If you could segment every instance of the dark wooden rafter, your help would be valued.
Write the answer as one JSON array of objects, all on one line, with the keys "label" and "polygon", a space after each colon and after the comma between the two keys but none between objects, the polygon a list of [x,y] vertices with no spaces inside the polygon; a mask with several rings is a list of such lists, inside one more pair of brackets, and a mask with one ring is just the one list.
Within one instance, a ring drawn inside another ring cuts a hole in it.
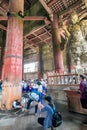
[{"label": "dark wooden rafter", "polygon": [[66,9],[68,8],[68,6],[65,0],[62,0],[63,3]]},{"label": "dark wooden rafter", "polygon": [[[43,33],[39,35],[35,35],[37,34],[33,33],[35,37],[34,39],[36,39],[36,36],[40,41],[39,40],[38,44],[43,42],[46,43],[47,43],[44,38],[43,40],[41,37],[42,36],[46,34],[46,32]],[[33,39],[32,38],[32,40],[33,40]]]},{"label": "dark wooden rafter", "polygon": [[0,16],[0,21],[7,21],[8,19],[8,17],[6,16]]},{"label": "dark wooden rafter", "polygon": [[1,24],[0,25],[0,29],[5,30],[6,32],[7,28]]},{"label": "dark wooden rafter", "polygon": [[[78,7],[81,7],[83,3],[82,3],[82,0],[78,0],[78,1],[75,0],[75,1],[74,0],[71,0],[71,2],[65,0],[58,1],[58,0],[50,0],[49,2],[46,2],[47,6],[52,9],[51,9],[53,12],[58,13],[59,15],[67,15],[68,14],[71,13],[71,10],[74,10],[75,9],[76,10]],[[56,5],[56,8],[55,5]],[[71,3],[73,3],[71,4]],[[65,6],[63,7],[63,6]],[[58,3],[59,3],[59,4]],[[56,4],[57,4],[57,5]],[[57,6],[58,6],[58,7]],[[65,8],[64,8],[65,7]],[[62,9],[62,10],[61,10]]]},{"label": "dark wooden rafter", "polygon": [[46,3],[45,2],[44,0],[39,0],[39,1],[42,5],[49,15],[51,21],[53,21],[53,13]]},{"label": "dark wooden rafter", "polygon": [[8,5],[9,7],[8,0],[2,0],[1,4],[0,2],[0,7],[4,10],[5,14],[8,10]]},{"label": "dark wooden rafter", "polygon": [[0,0],[0,7],[4,1],[5,0]]},{"label": "dark wooden rafter", "polygon": [[31,3],[27,0],[25,0],[25,4],[26,4],[30,5]]},{"label": "dark wooden rafter", "polygon": [[37,47],[37,45],[35,45],[31,40],[31,43],[27,37],[25,38],[24,39],[24,49],[30,48],[31,50],[33,47]]},{"label": "dark wooden rafter", "polygon": [[72,11],[78,9],[76,8],[80,8],[82,4],[81,1],[77,1],[77,2],[70,6],[66,9],[63,11],[61,11],[59,15],[66,15],[71,13]]},{"label": "dark wooden rafter", "polygon": [[4,9],[1,7],[0,8],[0,15],[4,15],[5,13]]},{"label": "dark wooden rafter", "polygon": [[[25,21],[34,21],[32,20],[37,21],[45,21],[46,22],[47,20],[47,23],[51,23],[50,22],[46,17],[42,16],[26,16],[22,19]],[[8,17],[6,16],[0,16],[0,21],[4,21],[8,20]]]},{"label": "dark wooden rafter", "polygon": [[48,36],[52,36],[52,35],[49,31],[48,32],[46,28],[43,29],[50,35]]},{"label": "dark wooden rafter", "polygon": [[28,37],[28,36],[36,31],[37,31],[44,28],[46,25],[45,25],[43,26],[42,26],[36,29],[37,30],[32,30],[30,33],[25,36],[24,37],[24,38]]},{"label": "dark wooden rafter", "polygon": [[26,16],[25,15],[24,20],[28,21],[31,20],[29,21],[34,20],[46,20],[47,18],[43,16]]},{"label": "dark wooden rafter", "polygon": [[26,37],[29,41],[28,44],[32,44],[36,46],[43,44],[48,44],[48,42],[47,41],[51,39],[51,36],[50,29],[48,29],[46,25],[38,29],[31,32],[31,33],[26,36]]},{"label": "dark wooden rafter", "polygon": [[49,6],[50,7],[58,1],[59,0],[52,0],[46,4]]},{"label": "dark wooden rafter", "polygon": [[27,0],[25,0],[24,6],[24,10],[28,10],[31,6],[31,2]]}]

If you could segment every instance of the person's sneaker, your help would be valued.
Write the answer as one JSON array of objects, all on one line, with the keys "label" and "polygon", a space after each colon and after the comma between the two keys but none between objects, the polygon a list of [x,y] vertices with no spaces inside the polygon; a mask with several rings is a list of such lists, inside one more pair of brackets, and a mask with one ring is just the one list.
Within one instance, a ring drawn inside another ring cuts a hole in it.
[{"label": "person's sneaker", "polygon": [[35,113],[35,116],[37,116],[37,113]]}]

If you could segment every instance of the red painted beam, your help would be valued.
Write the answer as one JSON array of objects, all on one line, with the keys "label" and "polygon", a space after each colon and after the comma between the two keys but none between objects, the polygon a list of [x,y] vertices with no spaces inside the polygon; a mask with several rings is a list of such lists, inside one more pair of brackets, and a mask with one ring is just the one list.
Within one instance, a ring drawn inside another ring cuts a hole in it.
[{"label": "red painted beam", "polygon": [[29,21],[30,19],[30,21],[33,20],[43,20],[48,19],[46,17],[42,16],[25,16],[24,19],[25,21]]},{"label": "red painted beam", "polygon": [[0,29],[5,30],[6,32],[7,28],[6,27],[0,24]]},{"label": "red painted beam", "polygon": [[53,0],[51,1],[47,4],[49,7],[50,7],[57,2],[59,1],[57,0]]},{"label": "red painted beam", "polygon": [[8,20],[8,17],[6,16],[0,16],[0,21],[4,21]]},{"label": "red painted beam", "polygon": [[[46,20],[47,18],[43,16],[25,16],[24,19],[24,21],[28,21],[31,20],[29,21],[34,20]],[[8,20],[8,17],[6,16],[0,16],[0,21],[4,21]]]}]

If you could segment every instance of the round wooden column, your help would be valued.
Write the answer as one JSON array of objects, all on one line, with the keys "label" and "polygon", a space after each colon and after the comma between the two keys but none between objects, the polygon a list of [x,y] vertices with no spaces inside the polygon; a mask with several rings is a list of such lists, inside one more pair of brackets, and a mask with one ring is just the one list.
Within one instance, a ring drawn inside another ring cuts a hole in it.
[{"label": "round wooden column", "polygon": [[39,46],[38,61],[38,79],[44,78],[43,77],[43,67],[42,54],[42,46]]},{"label": "round wooden column", "polygon": [[1,78],[1,45],[0,47],[0,80]]},{"label": "round wooden column", "polygon": [[52,35],[53,43],[53,47],[54,61],[54,66],[55,72],[62,73],[64,72],[63,57],[62,52],[60,47],[61,41],[61,37],[59,32],[58,21],[58,17],[55,13],[53,16],[53,30],[51,31],[53,31]]},{"label": "round wooden column", "polygon": [[23,21],[21,17],[19,15],[18,17],[18,12],[21,11],[22,11],[23,14],[24,6],[24,0],[9,0],[9,12],[11,13],[8,18],[7,37],[6,35],[6,46],[4,59],[3,72],[2,76],[3,80],[5,80],[7,81],[4,81],[3,85],[2,98],[2,105],[4,104],[8,110],[9,108],[10,110],[13,100],[18,99],[22,98],[21,97],[21,84],[20,84],[22,80],[22,68],[23,46]]}]

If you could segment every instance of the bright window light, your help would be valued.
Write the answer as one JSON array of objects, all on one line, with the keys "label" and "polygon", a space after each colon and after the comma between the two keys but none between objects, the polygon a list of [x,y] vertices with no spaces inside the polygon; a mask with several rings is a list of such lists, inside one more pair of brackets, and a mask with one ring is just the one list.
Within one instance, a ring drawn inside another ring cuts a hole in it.
[{"label": "bright window light", "polygon": [[24,73],[33,72],[37,72],[38,70],[38,62],[32,62],[34,63],[30,63],[24,64]]}]

